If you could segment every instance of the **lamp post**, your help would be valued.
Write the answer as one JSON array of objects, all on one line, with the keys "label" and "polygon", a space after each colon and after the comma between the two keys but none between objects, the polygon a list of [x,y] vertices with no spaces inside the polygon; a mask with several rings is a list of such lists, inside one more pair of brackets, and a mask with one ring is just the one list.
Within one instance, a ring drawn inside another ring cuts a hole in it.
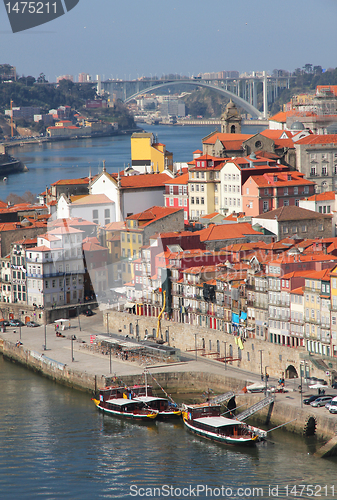
[{"label": "lamp post", "polygon": [[195,359],[197,362],[197,333],[194,333],[195,339]]},{"label": "lamp post", "polygon": [[269,376],[267,374],[267,370],[268,366],[265,366],[265,397],[267,394],[268,384],[268,380]]},{"label": "lamp post", "polygon": [[46,323],[44,323],[44,345],[43,347],[45,351],[47,350],[46,341]]},{"label": "lamp post", "polygon": [[261,375],[261,380],[263,380],[263,369],[262,358],[263,354],[262,356],[263,350],[261,349],[259,350],[260,354],[260,359]]},{"label": "lamp post", "polygon": [[226,348],[227,342],[225,341],[223,341],[224,347],[224,355],[225,371],[227,368],[227,359]]},{"label": "lamp post", "polygon": [[107,313],[107,335],[109,335],[109,313]]},{"label": "lamp post", "polygon": [[110,357],[110,374],[112,374],[112,362],[111,347],[111,343],[110,345],[110,349],[109,353]]},{"label": "lamp post", "polygon": [[74,335],[72,335],[71,338],[71,361],[74,362],[73,349],[73,342],[75,339]]},{"label": "lamp post", "polygon": [[80,312],[79,307],[77,308],[78,312],[78,316],[79,330],[81,331],[80,316]]}]

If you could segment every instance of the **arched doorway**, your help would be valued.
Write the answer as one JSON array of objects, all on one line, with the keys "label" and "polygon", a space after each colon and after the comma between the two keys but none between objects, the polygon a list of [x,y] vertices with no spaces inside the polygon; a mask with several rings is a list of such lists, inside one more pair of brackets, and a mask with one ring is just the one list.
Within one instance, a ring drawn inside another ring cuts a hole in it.
[{"label": "arched doorway", "polygon": [[287,379],[291,379],[298,378],[298,374],[297,371],[293,365],[289,365],[286,370],[285,374]]}]

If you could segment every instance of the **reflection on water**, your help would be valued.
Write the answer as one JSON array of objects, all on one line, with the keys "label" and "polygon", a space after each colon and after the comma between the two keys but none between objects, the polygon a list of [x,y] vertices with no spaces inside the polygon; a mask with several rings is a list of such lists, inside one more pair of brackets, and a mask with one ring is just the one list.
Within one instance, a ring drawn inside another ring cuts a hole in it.
[{"label": "reflection on water", "polygon": [[288,484],[332,484],[335,476],[336,460],[319,460],[312,456],[311,451],[315,441],[292,435],[281,430],[273,432],[269,442],[259,444],[254,448],[238,448],[214,443],[196,436],[185,429],[181,421],[155,422],[148,426],[104,415],[98,411],[88,395],[65,388],[0,358],[0,482],[1,500],[14,499],[30,500],[37,498],[87,500],[109,498],[130,498],[130,486],[145,487],[160,487],[165,484],[181,487],[200,484],[218,486],[225,485],[234,488],[239,486],[260,487],[266,492],[269,484],[280,486],[279,498],[286,498],[284,486]]}]

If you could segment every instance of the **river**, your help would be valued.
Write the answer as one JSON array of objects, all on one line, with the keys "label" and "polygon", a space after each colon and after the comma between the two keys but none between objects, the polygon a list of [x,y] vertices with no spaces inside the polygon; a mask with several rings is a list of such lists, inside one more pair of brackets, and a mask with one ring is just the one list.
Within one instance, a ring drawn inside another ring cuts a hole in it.
[{"label": "river", "polygon": [[[336,460],[315,459],[312,454],[317,445],[313,437],[309,440],[280,431],[275,431],[267,443],[261,443],[252,449],[239,449],[213,443],[194,436],[185,429],[181,422],[152,422],[148,426],[105,416],[98,412],[88,395],[61,386],[0,358],[1,399],[0,404],[0,500],[31,500],[42,499],[91,500],[111,498],[142,498],[144,491],[140,488],[147,488],[154,498],[194,498],[193,489],[199,485],[199,498],[210,498],[201,490],[207,486],[213,488],[215,498],[234,498],[242,494],[240,498],[298,498],[291,494],[291,488],[298,484],[315,485],[317,496],[334,499],[331,488],[335,485]],[[278,496],[269,494],[269,487],[274,488],[278,488]],[[217,495],[223,485],[227,490],[227,495]],[[169,491],[169,495],[159,495],[158,491],[165,492]],[[172,493],[163,486],[173,487]],[[309,498],[306,493],[300,498]],[[155,494],[153,488],[160,488]]]},{"label": "river", "polygon": [[[29,171],[9,176],[7,182],[0,181],[0,200],[5,200],[10,193],[22,195],[25,191],[29,191],[36,195],[45,190],[46,186],[61,179],[78,178],[88,176],[90,169],[93,176],[102,170],[103,163],[105,159],[107,172],[116,172],[123,169],[131,160],[130,135],[117,136],[69,141],[51,142],[36,144],[29,144],[11,149],[11,154],[22,161],[28,167]],[[147,132],[153,132],[157,137],[159,142],[166,144],[167,150],[173,152],[173,160],[177,162],[186,162],[192,160],[192,152],[202,148],[202,139],[215,129],[209,126],[197,127],[166,126],[141,124]],[[256,133],[262,127],[244,127],[242,133]]]},{"label": "river", "polygon": [[[113,498],[233,498],[308,498],[312,496],[331,499],[337,497],[336,459],[324,460],[315,458],[313,454],[318,444],[314,438],[306,439],[280,430],[272,433],[268,442],[251,449],[239,449],[208,442],[189,433],[179,421],[172,423],[154,422],[147,426],[102,416],[93,405],[89,395],[60,386],[0,357],[0,499],[27,500],[91,500]],[[107,171],[115,171],[130,160],[130,136],[118,137],[19,147],[13,154],[26,162],[30,172],[9,176],[8,184],[0,184],[0,199],[4,199],[11,191],[21,194],[28,190],[38,193],[57,179],[86,176],[91,165],[93,175],[102,167],[102,161],[106,159]],[[208,127],[153,127],[146,127],[148,131],[153,131],[174,155],[174,161],[189,161],[193,151],[201,146],[201,139],[211,131]],[[297,487],[296,494],[293,488],[300,484],[306,485],[303,490]]]}]

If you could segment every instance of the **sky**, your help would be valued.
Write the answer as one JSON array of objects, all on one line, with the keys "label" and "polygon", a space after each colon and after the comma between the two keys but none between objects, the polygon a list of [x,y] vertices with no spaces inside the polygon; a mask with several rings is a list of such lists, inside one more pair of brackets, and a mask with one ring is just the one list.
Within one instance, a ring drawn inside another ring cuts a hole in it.
[{"label": "sky", "polygon": [[43,72],[49,81],[55,81],[57,76],[67,74],[74,75],[76,81],[80,72],[88,73],[95,79],[98,74],[104,79],[113,78],[132,79],[144,76],[161,76],[170,72],[190,76],[203,72],[230,70],[245,72],[281,69],[292,71],[308,63],[326,68],[337,68],[337,0],[284,0],[280,2],[272,0],[156,0],[79,0],[77,6],[63,16],[41,26],[17,33],[12,33],[5,6],[0,4],[0,31],[1,63],[7,63],[16,67],[18,75],[36,76]]}]

